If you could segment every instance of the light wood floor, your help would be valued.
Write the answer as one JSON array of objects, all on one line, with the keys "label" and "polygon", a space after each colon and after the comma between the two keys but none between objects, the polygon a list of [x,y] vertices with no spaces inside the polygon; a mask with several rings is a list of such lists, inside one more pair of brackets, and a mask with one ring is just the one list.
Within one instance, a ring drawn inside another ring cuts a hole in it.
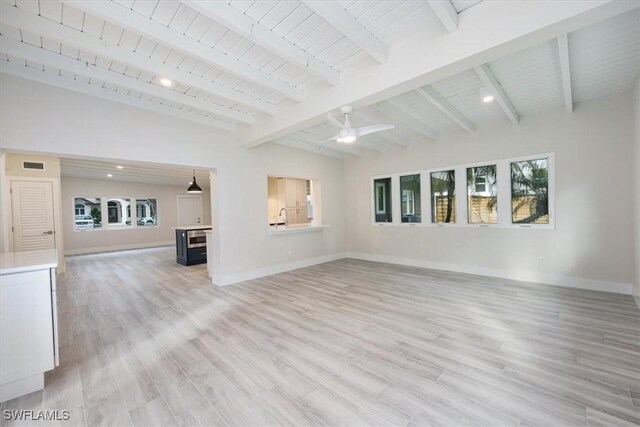
[{"label": "light wood floor", "polygon": [[630,296],[575,290],[352,260],[342,260],[221,288],[211,286],[204,266],[184,267],[175,263],[173,249],[158,249],[68,258],[68,273],[60,282],[60,314],[61,366],[47,374],[45,390],[2,404],[2,409],[71,410],[70,425],[336,425],[480,425],[484,426],[637,425],[640,421],[640,313]]}]

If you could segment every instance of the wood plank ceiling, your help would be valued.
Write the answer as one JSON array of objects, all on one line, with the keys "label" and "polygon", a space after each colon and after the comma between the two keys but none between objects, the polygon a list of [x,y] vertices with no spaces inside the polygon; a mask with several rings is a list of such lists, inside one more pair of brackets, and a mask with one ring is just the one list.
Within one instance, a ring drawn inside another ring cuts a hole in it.
[{"label": "wood plank ceiling", "polygon": [[[439,35],[457,30],[458,16],[482,0],[425,0],[391,1],[339,0],[335,2],[316,2],[292,0],[238,0],[215,2],[199,0],[110,0],[89,2],[78,0],[0,0],[0,72],[13,75],[212,126],[233,132],[276,114],[280,103],[301,102],[308,87],[339,84],[342,71],[353,67],[384,62],[392,45],[419,34]],[[516,124],[520,116],[564,105],[570,111],[574,103],[629,89],[640,68],[640,10],[635,10],[506,57],[356,111],[351,120],[357,126],[384,123],[396,124],[395,130],[366,136],[355,146],[320,142],[336,133],[326,122],[279,139],[275,142],[338,157],[398,149],[420,139],[435,139],[448,130],[460,128],[473,133],[477,122],[507,118]],[[477,95],[483,85],[493,91],[498,102],[483,104]]]},{"label": "wood plank ceiling", "polygon": [[209,171],[204,169],[191,169],[154,164],[123,162],[118,163],[83,159],[60,158],[61,176],[97,180],[102,180],[172,186],[184,188],[185,193],[192,180],[193,173],[195,173],[197,183],[204,189],[209,189]]}]

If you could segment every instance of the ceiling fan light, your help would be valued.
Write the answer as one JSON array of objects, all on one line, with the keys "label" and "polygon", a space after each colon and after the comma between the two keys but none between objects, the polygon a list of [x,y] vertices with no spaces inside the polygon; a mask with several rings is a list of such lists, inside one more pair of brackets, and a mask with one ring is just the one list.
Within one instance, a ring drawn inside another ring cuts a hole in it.
[{"label": "ceiling fan light", "polygon": [[356,141],[358,135],[356,130],[350,127],[345,127],[339,134],[337,140],[337,142],[350,144]]},{"label": "ceiling fan light", "polygon": [[353,135],[349,135],[339,139],[338,142],[347,143],[347,144],[355,142],[357,138]]}]

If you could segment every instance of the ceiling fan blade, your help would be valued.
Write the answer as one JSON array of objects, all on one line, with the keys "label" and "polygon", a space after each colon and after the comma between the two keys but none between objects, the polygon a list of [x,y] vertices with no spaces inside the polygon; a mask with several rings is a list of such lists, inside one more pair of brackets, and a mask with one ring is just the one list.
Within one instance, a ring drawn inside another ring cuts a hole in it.
[{"label": "ceiling fan blade", "polygon": [[344,129],[344,125],[337,120],[331,113],[327,113],[327,118],[328,122],[340,129]]},{"label": "ceiling fan blade", "polygon": [[392,125],[371,125],[373,126],[368,126],[357,128],[357,132],[358,136],[362,136],[373,133],[386,130],[392,129],[396,126]]},{"label": "ceiling fan blade", "polygon": [[318,144],[326,143],[327,142],[332,141],[336,141],[338,137],[338,135],[335,136],[322,141],[319,141]]}]

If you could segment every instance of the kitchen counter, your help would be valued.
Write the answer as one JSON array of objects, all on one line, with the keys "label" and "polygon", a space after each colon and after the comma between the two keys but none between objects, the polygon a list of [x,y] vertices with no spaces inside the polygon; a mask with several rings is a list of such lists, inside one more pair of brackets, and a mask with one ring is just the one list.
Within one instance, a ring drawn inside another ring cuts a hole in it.
[{"label": "kitchen counter", "polygon": [[172,227],[173,230],[194,230],[209,229],[213,228],[212,225],[195,225],[191,226],[186,226]]},{"label": "kitchen counter", "polygon": [[330,225],[323,225],[301,224],[292,225],[281,227],[280,226],[276,229],[273,225],[269,227],[269,234],[273,235],[294,233],[315,231],[319,231],[330,227]]},{"label": "kitchen counter", "polygon": [[57,249],[40,250],[17,252],[0,253],[0,275],[20,273],[53,268],[57,268],[58,264]]}]

